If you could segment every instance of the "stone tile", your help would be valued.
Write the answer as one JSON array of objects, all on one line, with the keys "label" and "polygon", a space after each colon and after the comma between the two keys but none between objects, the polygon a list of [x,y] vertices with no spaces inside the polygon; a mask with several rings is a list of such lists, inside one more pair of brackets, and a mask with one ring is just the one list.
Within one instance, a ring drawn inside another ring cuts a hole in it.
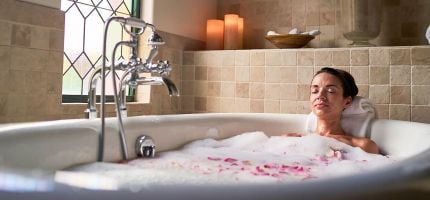
[{"label": "stone tile", "polygon": [[264,112],[267,113],[280,113],[280,101],[278,100],[269,100],[265,99],[264,102]]},{"label": "stone tile", "polygon": [[425,123],[430,124],[430,114],[429,116],[430,110],[430,106],[412,106],[411,111],[411,121]]},{"label": "stone tile", "polygon": [[207,68],[208,76],[208,81],[219,81],[223,80],[221,78],[221,67],[209,67]]},{"label": "stone tile", "polygon": [[181,98],[181,112],[185,112],[186,113],[190,112],[194,112],[194,98],[195,100],[194,96],[182,95]]},{"label": "stone tile", "polygon": [[411,51],[409,48],[405,49],[399,49],[395,48],[397,49],[390,49],[390,64],[393,65],[410,65],[411,63],[411,59],[410,54],[411,56]]},{"label": "stone tile", "polygon": [[183,65],[194,65],[194,52],[184,52],[183,55]]},{"label": "stone tile", "polygon": [[251,99],[250,106],[250,112],[255,113],[264,113],[264,100],[262,99]]},{"label": "stone tile", "polygon": [[250,97],[254,99],[264,99],[265,97],[265,84],[263,83],[251,83],[250,86]]},{"label": "stone tile", "polygon": [[411,83],[411,66],[407,65],[403,66],[390,66],[390,84],[393,85],[410,85]]},{"label": "stone tile", "polygon": [[187,80],[191,81],[195,80],[195,67],[193,66],[182,66],[181,69],[181,75],[182,80]]},{"label": "stone tile", "polygon": [[298,88],[297,84],[281,84],[280,87],[280,99],[283,100],[288,100],[293,101],[297,100],[297,92]]},{"label": "stone tile", "polygon": [[235,110],[236,112],[245,113],[249,113],[251,109],[251,100],[248,98],[236,98],[235,101]]},{"label": "stone tile", "polygon": [[369,67],[367,66],[352,66],[351,69],[351,75],[353,76],[356,83],[357,84],[368,84],[369,82]]},{"label": "stone tile", "polygon": [[430,71],[430,65],[428,66],[412,66],[412,84],[415,85],[430,85],[430,77],[429,79]]},{"label": "stone tile", "polygon": [[368,49],[364,49],[356,50],[352,49],[351,52],[351,65],[354,66],[368,66],[369,64],[369,51]]},{"label": "stone tile", "polygon": [[250,88],[249,83],[236,83],[236,97],[243,98],[249,98],[250,94]]},{"label": "stone tile", "polygon": [[281,80],[281,76],[280,71],[281,67],[274,66],[270,66],[265,68],[265,75],[266,75],[265,79],[267,83],[279,83]]},{"label": "stone tile", "polygon": [[272,83],[274,84],[265,84],[265,93],[264,98],[266,99],[279,100],[280,98],[280,84],[276,83]]},{"label": "stone tile", "polygon": [[208,86],[208,82],[206,81],[195,81],[194,84],[195,84],[194,87],[194,94],[197,96],[201,97],[205,97],[207,96]]},{"label": "stone tile", "polygon": [[409,86],[391,86],[391,91],[390,89],[391,97],[391,104],[410,104],[411,102],[411,87]]},{"label": "stone tile", "polygon": [[206,107],[207,101],[206,97],[195,97],[194,104],[194,110],[200,112],[204,112],[206,111]]},{"label": "stone tile", "polygon": [[350,50],[335,50],[332,52],[333,56],[333,65],[336,66],[349,66],[350,64]]},{"label": "stone tile", "polygon": [[430,86],[412,86],[412,105],[430,105]]},{"label": "stone tile", "polygon": [[387,104],[376,104],[375,106],[378,118],[381,119],[389,119],[389,105]]},{"label": "stone tile", "polygon": [[221,80],[224,81],[235,81],[235,67],[227,66],[221,68]]},{"label": "stone tile", "polygon": [[413,47],[412,50],[412,54],[411,52],[412,58],[412,65],[430,65],[430,48],[426,47]]},{"label": "stone tile", "polygon": [[206,108],[208,112],[221,112],[221,105],[220,98],[212,97],[208,97],[207,99],[207,103]]},{"label": "stone tile", "polygon": [[250,81],[253,82],[264,82],[265,80],[265,67],[251,67],[250,70]]},{"label": "stone tile", "polygon": [[206,80],[208,79],[208,75],[207,68],[209,67],[203,66],[196,66],[195,69],[195,80]]},{"label": "stone tile", "polygon": [[220,103],[221,101],[221,112],[230,113],[235,112],[236,108],[235,107],[235,99],[233,98],[221,98]]},{"label": "stone tile", "polygon": [[[53,51],[59,51],[63,52],[64,50],[64,31],[60,30],[50,30],[49,35],[49,49]],[[169,59],[171,62],[176,63],[174,59]]]},{"label": "stone tile", "polygon": [[251,51],[250,58],[250,65],[253,66],[264,66],[265,64],[265,52],[263,51]]},{"label": "stone tile", "polygon": [[11,45],[12,31],[12,24],[9,23],[4,21],[0,21],[0,45]]},{"label": "stone tile", "polygon": [[225,53],[223,55],[223,66],[234,66],[235,62],[235,54],[233,52],[235,51],[225,51]]},{"label": "stone tile", "polygon": [[250,80],[250,67],[248,66],[243,66],[245,67],[240,66],[236,66],[236,81],[239,82],[249,82]]},{"label": "stone tile", "polygon": [[332,51],[328,51],[324,50],[325,51],[315,51],[315,66],[331,66],[333,62],[332,59]]},{"label": "stone tile", "polygon": [[357,85],[358,89],[359,90],[357,95],[360,96],[367,98],[369,98],[369,85]]},{"label": "stone tile", "polygon": [[314,75],[313,68],[314,67],[310,67],[300,66],[296,69],[298,70],[297,76],[299,85],[300,84],[310,84],[312,80]]},{"label": "stone tile", "polygon": [[296,104],[297,104],[296,111],[297,114],[309,114],[311,112],[310,105],[309,101],[297,101]]},{"label": "stone tile", "polygon": [[411,106],[409,105],[395,105],[391,104],[389,107],[389,114],[390,119],[395,120],[410,121],[411,119]]},{"label": "stone tile", "polygon": [[388,65],[390,64],[389,53],[389,49],[387,48],[371,48],[369,51],[369,64],[372,65]]},{"label": "stone tile", "polygon": [[235,97],[235,93],[236,85],[234,82],[221,82],[221,97]]},{"label": "stone tile", "polygon": [[297,100],[300,101],[308,101],[310,97],[310,86],[309,84],[303,85],[304,84],[299,84],[297,88]]},{"label": "stone tile", "polygon": [[283,59],[284,65],[289,66],[296,66],[297,64],[297,52],[295,51],[286,51],[282,54],[284,55]]},{"label": "stone tile", "polygon": [[370,85],[369,92],[369,98],[373,103],[378,104],[386,104],[390,103],[390,87],[388,86],[374,85]]},{"label": "stone tile", "polygon": [[370,84],[389,84],[390,78],[390,68],[385,66],[371,66],[370,69],[370,73],[369,80]]},{"label": "stone tile", "polygon": [[281,79],[280,82],[283,83],[297,83],[298,79],[298,67],[294,67],[286,66],[280,68],[280,75]]},{"label": "stone tile", "polygon": [[267,66],[281,66],[283,63],[283,56],[281,51],[266,51],[265,57],[266,65]]},{"label": "stone tile", "polygon": [[314,51],[298,51],[297,54],[298,66],[313,66],[314,62]]},{"label": "stone tile", "polygon": [[219,97],[221,94],[221,82],[210,82],[212,81],[208,82],[208,96]]},{"label": "stone tile", "polygon": [[13,25],[12,26],[12,35],[11,44],[15,46],[28,47],[30,47],[31,39],[31,30],[29,26],[15,24]]},{"label": "stone tile", "polygon": [[235,66],[249,66],[250,64],[250,55],[249,51],[240,50],[235,52]]},{"label": "stone tile", "polygon": [[280,112],[283,113],[294,114],[298,111],[296,111],[297,107],[297,105],[296,101],[285,100],[281,100],[280,103]]}]

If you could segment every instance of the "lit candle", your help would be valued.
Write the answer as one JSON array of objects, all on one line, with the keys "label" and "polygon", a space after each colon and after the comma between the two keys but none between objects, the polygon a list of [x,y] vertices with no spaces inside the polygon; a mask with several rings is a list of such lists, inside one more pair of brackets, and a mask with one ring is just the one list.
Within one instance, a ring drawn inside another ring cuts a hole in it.
[{"label": "lit candle", "polygon": [[211,20],[207,20],[206,39],[206,49],[209,50],[219,50],[223,49],[224,41],[224,22],[223,20],[219,20],[209,19]]},{"label": "lit candle", "polygon": [[244,23],[244,19],[242,18],[238,18],[238,49],[242,49],[243,47],[243,37]]},{"label": "lit candle", "polygon": [[225,24],[224,29],[224,49],[230,50],[237,49],[238,47],[238,42],[239,38],[238,33],[238,15],[234,14],[226,14],[224,17]]}]

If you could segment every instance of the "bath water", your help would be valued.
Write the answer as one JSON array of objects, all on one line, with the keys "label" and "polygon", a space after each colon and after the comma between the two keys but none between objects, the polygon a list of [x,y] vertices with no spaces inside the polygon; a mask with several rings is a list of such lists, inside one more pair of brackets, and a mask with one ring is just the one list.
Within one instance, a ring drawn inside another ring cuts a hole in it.
[{"label": "bath water", "polygon": [[372,170],[393,163],[395,159],[382,155],[368,154],[359,148],[350,146],[334,139],[313,134],[300,137],[267,136],[262,132],[245,133],[223,140],[206,139],[195,141],[186,145],[180,150],[158,153],[156,158],[135,159],[128,162],[119,164],[113,163],[94,163],[73,168],[70,173],[98,175],[105,178],[111,178],[120,188],[141,187],[151,184],[221,184],[254,183],[284,183],[300,181],[305,181],[323,178],[340,176]]}]

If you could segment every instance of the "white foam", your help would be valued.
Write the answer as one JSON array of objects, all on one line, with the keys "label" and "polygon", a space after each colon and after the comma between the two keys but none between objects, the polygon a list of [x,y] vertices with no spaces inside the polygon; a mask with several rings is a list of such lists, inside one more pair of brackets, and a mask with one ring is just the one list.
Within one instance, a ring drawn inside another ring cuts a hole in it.
[{"label": "white foam", "polygon": [[176,151],[158,153],[157,158],[151,159],[138,159],[130,161],[126,164],[104,163],[95,163],[70,169],[76,173],[90,173],[111,178],[117,181],[120,188],[138,188],[150,184],[223,184],[246,183],[280,183],[338,176],[367,171],[395,162],[395,160],[382,155],[368,154],[359,148],[355,148],[334,139],[313,134],[300,137],[290,137],[276,136],[268,137],[262,132],[246,133],[222,140],[206,139],[193,142]]}]

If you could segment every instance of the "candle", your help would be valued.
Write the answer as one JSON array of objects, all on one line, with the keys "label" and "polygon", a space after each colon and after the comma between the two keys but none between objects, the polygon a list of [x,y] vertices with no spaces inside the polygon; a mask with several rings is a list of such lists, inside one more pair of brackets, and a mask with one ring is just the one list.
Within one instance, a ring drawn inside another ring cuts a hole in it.
[{"label": "candle", "polygon": [[206,39],[206,49],[209,50],[219,50],[223,49],[224,41],[224,22],[223,20],[219,20],[209,19],[211,20],[207,20]]},{"label": "candle", "polygon": [[230,50],[237,49],[238,47],[238,42],[239,38],[238,33],[238,15],[234,14],[226,14],[224,17],[225,24],[224,25],[224,49]]},{"label": "candle", "polygon": [[244,19],[242,18],[238,18],[238,49],[242,49],[243,47],[243,37],[244,23]]}]

